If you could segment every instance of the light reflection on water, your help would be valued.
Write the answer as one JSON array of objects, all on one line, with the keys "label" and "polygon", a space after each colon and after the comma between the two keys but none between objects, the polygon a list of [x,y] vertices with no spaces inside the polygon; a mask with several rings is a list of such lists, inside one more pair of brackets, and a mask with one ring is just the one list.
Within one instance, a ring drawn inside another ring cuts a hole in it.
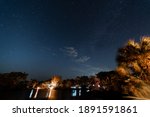
[{"label": "light reflection on water", "polygon": [[83,91],[82,89],[75,89],[77,88],[73,89],[70,88],[66,89],[52,89],[50,93],[50,89],[28,89],[24,90],[8,91],[1,91],[0,99],[9,99],[14,100],[12,99],[19,100],[32,99],[36,99],[38,100],[43,99],[58,100],[65,100],[76,99],[80,99],[80,98],[83,94],[84,96]]},{"label": "light reflection on water", "polygon": [[32,98],[33,93],[33,89],[32,89],[30,94],[29,97],[30,98]]},{"label": "light reflection on water", "polygon": [[[48,99],[52,100],[61,99],[73,99],[77,97],[80,97],[81,96],[83,91],[82,90],[81,88],[69,88],[71,89],[66,89],[62,90],[58,89],[32,89],[29,96],[29,99]],[[88,89],[87,88],[86,92],[90,91]]]}]

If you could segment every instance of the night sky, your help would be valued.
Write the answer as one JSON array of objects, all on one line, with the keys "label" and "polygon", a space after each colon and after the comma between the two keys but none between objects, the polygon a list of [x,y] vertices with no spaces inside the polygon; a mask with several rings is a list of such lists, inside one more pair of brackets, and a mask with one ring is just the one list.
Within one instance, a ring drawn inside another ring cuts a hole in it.
[{"label": "night sky", "polygon": [[0,73],[13,72],[25,72],[29,74],[29,78],[44,80],[49,78],[54,75],[61,75],[63,79],[68,78],[72,78],[76,76],[87,75],[93,75],[101,71],[107,71],[115,69],[116,65],[116,60],[115,60],[118,48],[123,46],[130,38],[135,38],[136,41],[139,41],[141,36],[150,35],[150,0],[0,0]]}]

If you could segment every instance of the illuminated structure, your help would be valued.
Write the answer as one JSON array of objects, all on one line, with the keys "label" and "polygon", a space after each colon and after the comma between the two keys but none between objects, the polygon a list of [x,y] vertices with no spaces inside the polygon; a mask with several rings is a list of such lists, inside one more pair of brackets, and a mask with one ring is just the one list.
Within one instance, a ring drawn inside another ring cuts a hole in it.
[{"label": "illuminated structure", "polygon": [[29,96],[29,99],[55,99],[56,95],[55,97],[56,93],[55,87],[56,88],[57,87],[57,83],[53,81],[51,83],[47,82],[41,84],[41,86],[37,86],[37,87],[32,89]]}]

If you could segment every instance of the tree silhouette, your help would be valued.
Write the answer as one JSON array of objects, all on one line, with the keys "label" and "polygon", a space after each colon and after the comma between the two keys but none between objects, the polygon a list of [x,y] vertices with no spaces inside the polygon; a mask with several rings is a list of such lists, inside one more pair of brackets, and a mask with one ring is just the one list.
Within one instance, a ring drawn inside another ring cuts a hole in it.
[{"label": "tree silhouette", "polygon": [[27,79],[28,74],[20,72],[13,72],[9,73],[6,73],[0,74],[0,87],[2,88],[9,89],[18,88],[16,87],[20,88],[24,88],[26,84],[24,83],[28,80]]}]

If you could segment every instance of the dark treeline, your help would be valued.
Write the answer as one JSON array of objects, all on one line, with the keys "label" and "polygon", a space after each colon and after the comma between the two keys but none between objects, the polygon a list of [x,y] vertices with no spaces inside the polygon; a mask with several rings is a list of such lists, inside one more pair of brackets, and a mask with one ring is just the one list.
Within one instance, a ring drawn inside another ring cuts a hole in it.
[{"label": "dark treeline", "polygon": [[0,89],[6,89],[4,90],[13,89],[22,89],[26,87],[27,83],[27,78],[28,74],[27,73],[17,72],[13,72],[9,73],[4,73],[2,74],[1,72],[0,77]]}]

